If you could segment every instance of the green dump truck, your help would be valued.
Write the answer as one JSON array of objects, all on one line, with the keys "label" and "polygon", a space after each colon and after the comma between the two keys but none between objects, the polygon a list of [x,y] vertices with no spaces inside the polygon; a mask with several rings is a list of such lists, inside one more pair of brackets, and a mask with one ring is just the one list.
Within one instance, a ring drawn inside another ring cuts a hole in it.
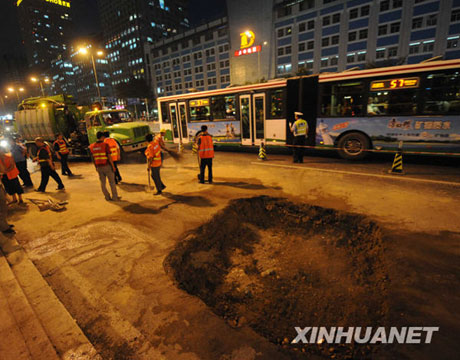
[{"label": "green dump truck", "polygon": [[110,137],[115,139],[119,144],[122,150],[122,154],[145,149],[147,145],[144,136],[150,132],[149,126],[142,122],[134,122],[132,117],[127,110],[96,110],[92,111],[87,107],[77,106],[71,96],[63,95],[28,98],[21,102],[15,115],[17,130],[33,153],[35,153],[34,142],[35,137],[41,137],[50,143],[54,142],[56,134],[61,133],[70,140],[70,146],[71,154],[85,156],[89,154],[88,146],[96,140],[96,132],[101,131],[110,131]]}]

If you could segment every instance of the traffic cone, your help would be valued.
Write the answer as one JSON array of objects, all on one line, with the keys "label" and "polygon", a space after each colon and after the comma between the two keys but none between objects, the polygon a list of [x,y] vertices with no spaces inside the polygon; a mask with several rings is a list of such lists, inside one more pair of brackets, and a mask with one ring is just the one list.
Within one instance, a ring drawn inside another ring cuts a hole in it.
[{"label": "traffic cone", "polygon": [[264,143],[263,142],[260,144],[259,151],[258,159],[263,161],[267,160],[266,151]]},{"label": "traffic cone", "polygon": [[402,141],[399,143],[398,150],[395,155],[392,167],[389,171],[390,174],[404,174],[403,168],[403,164],[402,149],[403,142]]}]

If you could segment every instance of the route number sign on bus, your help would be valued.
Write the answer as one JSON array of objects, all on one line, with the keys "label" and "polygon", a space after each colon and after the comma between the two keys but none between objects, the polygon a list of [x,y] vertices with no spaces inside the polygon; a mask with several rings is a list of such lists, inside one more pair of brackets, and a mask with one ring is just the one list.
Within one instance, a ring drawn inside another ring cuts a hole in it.
[{"label": "route number sign on bus", "polygon": [[382,90],[394,90],[398,89],[417,88],[419,85],[419,80],[418,76],[413,78],[408,78],[392,79],[375,81],[371,82],[370,91]]}]

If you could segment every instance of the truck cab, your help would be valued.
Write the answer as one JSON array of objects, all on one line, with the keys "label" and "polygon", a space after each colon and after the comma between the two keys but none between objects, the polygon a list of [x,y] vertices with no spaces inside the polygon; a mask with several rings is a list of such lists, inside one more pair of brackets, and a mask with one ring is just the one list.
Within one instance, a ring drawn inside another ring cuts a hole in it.
[{"label": "truck cab", "polygon": [[130,152],[142,150],[147,147],[147,143],[145,137],[150,131],[149,127],[146,123],[133,121],[133,118],[128,110],[96,110],[85,113],[84,121],[90,145],[91,144],[97,141],[96,135],[98,131],[109,131],[110,137],[116,140],[124,152]]}]

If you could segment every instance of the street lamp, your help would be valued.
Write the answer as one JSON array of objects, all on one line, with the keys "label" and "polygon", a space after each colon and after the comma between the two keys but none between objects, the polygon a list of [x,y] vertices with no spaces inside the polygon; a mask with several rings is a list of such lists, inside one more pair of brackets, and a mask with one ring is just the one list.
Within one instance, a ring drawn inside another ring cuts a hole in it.
[{"label": "street lamp", "polygon": [[[97,97],[98,95],[99,102],[101,102],[101,94],[98,80],[96,67],[94,57],[94,53],[86,47],[82,47],[78,50],[80,54],[85,55],[90,54],[92,62],[93,70],[95,78],[97,93]],[[97,56],[101,57],[104,55],[104,51],[99,50],[95,52]]]},{"label": "street lamp", "polygon": [[11,93],[15,93],[17,97],[18,103],[20,103],[19,92],[23,92],[26,91],[22,87],[17,89],[10,87],[7,90]]},{"label": "street lamp", "polygon": [[43,85],[43,83],[44,81],[47,85],[50,81],[49,78],[44,78],[42,83],[42,79],[36,77],[32,77],[29,79],[33,82],[39,82],[40,88],[41,88],[42,96],[44,97],[46,96],[45,93]]}]

